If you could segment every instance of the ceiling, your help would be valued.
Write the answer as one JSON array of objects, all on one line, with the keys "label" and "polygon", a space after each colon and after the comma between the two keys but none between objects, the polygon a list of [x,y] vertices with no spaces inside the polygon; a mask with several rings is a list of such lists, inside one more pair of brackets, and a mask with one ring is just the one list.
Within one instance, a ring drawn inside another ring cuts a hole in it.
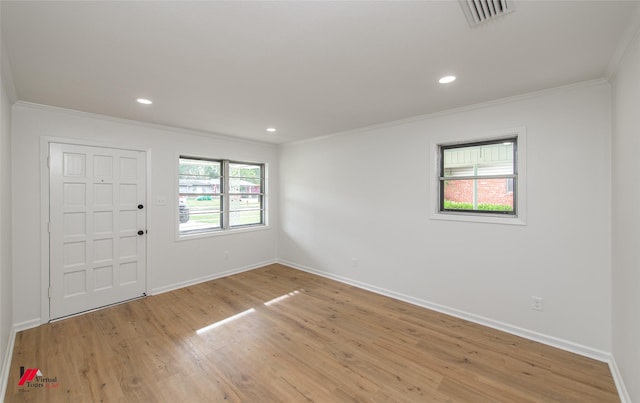
[{"label": "ceiling", "polygon": [[[11,68],[18,100],[272,143],[283,143],[335,133],[558,86],[605,77],[622,46],[638,1],[514,1],[515,12],[471,28],[458,1],[197,1],[77,2],[0,1],[2,40]],[[439,77],[449,74],[457,75],[457,81],[447,85],[438,84]],[[148,107],[135,102],[140,96],[154,101]],[[266,132],[266,127],[277,127],[277,132]]]}]

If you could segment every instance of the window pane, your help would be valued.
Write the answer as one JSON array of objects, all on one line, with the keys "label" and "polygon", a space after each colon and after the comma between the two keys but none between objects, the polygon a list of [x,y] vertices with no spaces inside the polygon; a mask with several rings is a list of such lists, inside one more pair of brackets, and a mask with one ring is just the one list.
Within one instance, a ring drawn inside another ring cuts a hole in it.
[{"label": "window pane", "polygon": [[[180,208],[180,233],[186,233],[203,232],[220,229],[222,221],[221,204],[222,206],[221,196],[192,196],[190,197],[181,197]],[[186,214],[183,213],[183,206],[186,206]]]},{"label": "window pane", "polygon": [[236,226],[256,224],[263,224],[262,211],[262,196],[250,194],[244,194],[242,195],[232,195],[229,197],[230,205],[230,226]]},{"label": "window pane", "polygon": [[232,178],[262,178],[262,173],[261,171],[262,165],[258,164],[236,163],[229,163],[229,176]]},{"label": "window pane", "polygon": [[257,194],[262,193],[262,166],[260,165],[240,163],[229,163],[229,193],[253,193]]},{"label": "window pane", "polygon": [[179,193],[182,195],[209,194],[221,193],[220,179],[221,175],[221,161],[214,161],[184,158],[180,158],[179,163]]},{"label": "window pane", "polygon": [[253,210],[262,208],[262,196],[249,194],[245,194],[241,195],[231,195],[229,199],[230,199],[230,211],[247,210]]},{"label": "window pane", "polygon": [[474,176],[505,175],[510,175],[514,174],[514,140],[510,140],[489,144],[466,146],[461,147],[457,146],[443,149],[443,166],[444,170],[443,175],[447,177]]},{"label": "window pane", "polygon": [[229,189],[230,193],[252,193],[257,194],[261,193],[261,178],[235,178],[231,177],[229,181]]},{"label": "window pane", "polygon": [[514,200],[513,191],[508,188],[509,181],[502,178],[497,179],[460,180],[450,179],[444,181],[444,204],[443,208],[447,210],[469,210],[501,212],[513,212]]},{"label": "window pane", "polygon": [[234,211],[229,213],[230,219],[230,226],[238,226],[258,224],[262,223],[262,210],[245,210],[243,211]]}]

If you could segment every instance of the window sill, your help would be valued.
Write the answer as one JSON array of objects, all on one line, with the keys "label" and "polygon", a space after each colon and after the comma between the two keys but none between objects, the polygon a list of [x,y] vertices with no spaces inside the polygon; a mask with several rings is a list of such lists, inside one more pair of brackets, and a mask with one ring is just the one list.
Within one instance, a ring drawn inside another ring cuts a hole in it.
[{"label": "window sill", "polygon": [[218,230],[214,231],[182,235],[178,233],[176,237],[176,241],[185,241],[204,238],[224,236],[228,236],[247,233],[261,231],[270,230],[272,226],[266,225],[256,226],[244,227],[226,230]]},{"label": "window sill", "polygon": [[484,223],[510,225],[527,225],[525,220],[521,217],[517,216],[508,216],[504,215],[498,216],[490,214],[475,213],[471,214],[462,212],[433,212],[430,218],[436,220]]}]

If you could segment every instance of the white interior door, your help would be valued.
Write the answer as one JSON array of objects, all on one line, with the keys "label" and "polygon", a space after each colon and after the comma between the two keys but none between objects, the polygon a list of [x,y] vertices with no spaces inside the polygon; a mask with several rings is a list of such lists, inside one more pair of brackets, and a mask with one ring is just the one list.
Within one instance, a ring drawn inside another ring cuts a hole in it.
[{"label": "white interior door", "polygon": [[50,152],[50,318],[54,319],[142,296],[146,289],[146,224],[145,153],[140,151],[51,143]]}]

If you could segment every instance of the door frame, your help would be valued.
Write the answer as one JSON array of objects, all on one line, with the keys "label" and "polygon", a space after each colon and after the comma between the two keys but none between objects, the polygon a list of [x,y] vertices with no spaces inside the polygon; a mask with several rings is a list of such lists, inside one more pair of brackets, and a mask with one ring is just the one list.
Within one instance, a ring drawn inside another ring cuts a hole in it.
[{"label": "door frame", "polygon": [[41,293],[40,324],[49,323],[51,319],[49,291],[50,283],[50,235],[49,231],[50,213],[50,189],[49,150],[51,143],[130,150],[146,153],[145,203],[148,208],[145,209],[145,220],[147,231],[147,238],[145,252],[145,293],[150,296],[149,257],[148,253],[149,245],[148,230],[150,226],[148,221],[151,204],[149,203],[151,162],[151,150],[142,148],[138,146],[119,143],[110,143],[84,139],[41,136],[40,141],[40,214],[41,220],[40,239]]}]

